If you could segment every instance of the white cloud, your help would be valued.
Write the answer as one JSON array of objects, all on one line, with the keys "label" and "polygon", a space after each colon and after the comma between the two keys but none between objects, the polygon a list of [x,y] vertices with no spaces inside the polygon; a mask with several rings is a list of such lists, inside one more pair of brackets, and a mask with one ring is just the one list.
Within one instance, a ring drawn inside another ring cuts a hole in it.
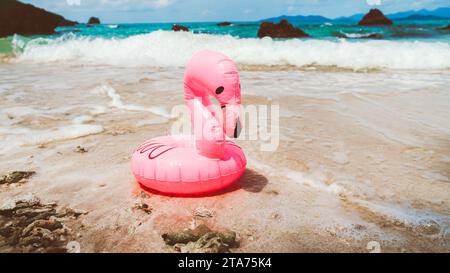
[{"label": "white cloud", "polygon": [[206,9],[202,11],[201,10],[201,14],[204,16],[215,14],[210,10]]},{"label": "white cloud", "polygon": [[67,5],[72,6],[80,6],[81,4],[81,0],[66,0]]},{"label": "white cloud", "polygon": [[380,0],[366,0],[367,4],[370,6],[378,6],[382,4],[382,1]]},{"label": "white cloud", "polygon": [[153,5],[156,7],[161,7],[159,8],[166,7],[172,4],[174,2],[171,0],[156,0]]},{"label": "white cloud", "polygon": [[[132,7],[141,8],[154,8],[154,9],[167,7],[171,5],[176,1],[174,0],[151,0],[147,1],[137,0],[101,0],[100,3],[101,5],[108,6],[123,7],[128,8]],[[73,1],[77,1],[75,0],[70,0]]]}]

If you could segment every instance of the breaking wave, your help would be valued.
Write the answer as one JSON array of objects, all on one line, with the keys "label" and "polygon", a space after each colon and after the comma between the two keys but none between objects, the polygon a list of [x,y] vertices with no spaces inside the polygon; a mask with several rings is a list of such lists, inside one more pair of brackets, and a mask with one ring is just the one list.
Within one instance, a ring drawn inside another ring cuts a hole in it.
[{"label": "breaking wave", "polygon": [[40,63],[55,62],[65,62],[79,64],[132,66],[154,66],[165,67],[185,65],[194,52],[206,49],[222,52],[234,59],[240,65],[287,65],[299,67],[310,66],[331,66],[354,69],[377,68],[400,69],[450,69],[450,46],[447,42],[402,41],[372,40],[368,41],[328,40],[303,39],[280,40],[248,38],[243,39],[230,36],[186,33],[178,33],[163,31],[156,31],[148,34],[137,35],[122,39],[93,38],[76,36],[71,33],[55,39],[39,38],[24,42],[19,37],[15,37],[12,42],[17,62],[36,62]]}]

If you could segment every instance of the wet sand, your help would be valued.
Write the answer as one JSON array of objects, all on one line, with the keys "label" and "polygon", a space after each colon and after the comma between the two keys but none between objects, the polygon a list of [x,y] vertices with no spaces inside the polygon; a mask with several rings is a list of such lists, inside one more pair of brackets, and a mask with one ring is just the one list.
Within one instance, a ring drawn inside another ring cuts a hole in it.
[{"label": "wet sand", "polygon": [[[161,234],[206,223],[211,229],[235,231],[241,244],[232,252],[369,252],[373,241],[380,244],[381,252],[450,252],[450,113],[450,79],[448,71],[373,71],[365,73],[318,69],[309,71],[285,69],[280,70],[244,67],[241,73],[243,104],[280,105],[280,139],[278,148],[274,152],[260,151],[262,140],[237,139],[248,157],[248,169],[235,185],[215,195],[187,198],[162,196],[154,193],[142,194],[131,173],[129,161],[133,148],[147,139],[167,134],[176,119],[170,116],[170,108],[182,103],[183,68],[128,68],[96,66],[40,65],[21,64],[0,64],[0,123],[0,175],[16,170],[37,172],[27,182],[0,186],[0,200],[4,201],[31,192],[42,200],[89,212],[68,225],[82,252],[170,252],[175,250],[164,243]],[[151,209],[145,212],[135,207],[142,202]],[[195,215],[200,210],[208,211],[207,216]],[[8,247],[0,245],[0,251],[9,251]]]}]

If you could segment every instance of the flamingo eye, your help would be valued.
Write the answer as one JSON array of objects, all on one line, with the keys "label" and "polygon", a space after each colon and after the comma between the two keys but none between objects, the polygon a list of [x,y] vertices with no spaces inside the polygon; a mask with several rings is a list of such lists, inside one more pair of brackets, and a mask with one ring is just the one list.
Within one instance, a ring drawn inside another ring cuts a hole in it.
[{"label": "flamingo eye", "polygon": [[215,92],[217,95],[221,94],[224,90],[224,88],[225,87],[221,86],[217,88]]}]

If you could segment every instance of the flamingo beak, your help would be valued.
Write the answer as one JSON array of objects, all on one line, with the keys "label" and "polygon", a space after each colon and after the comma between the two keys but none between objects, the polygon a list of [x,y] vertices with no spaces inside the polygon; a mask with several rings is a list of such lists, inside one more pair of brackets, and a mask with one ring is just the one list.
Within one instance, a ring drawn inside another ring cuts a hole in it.
[{"label": "flamingo beak", "polygon": [[239,118],[236,120],[236,124],[233,136],[234,138],[238,138],[242,130],[242,125]]},{"label": "flamingo beak", "polygon": [[240,116],[240,105],[228,104],[224,107],[222,107],[223,113],[224,118],[225,116],[224,125],[224,129],[225,133],[228,137],[237,138],[238,138],[243,128]]}]

